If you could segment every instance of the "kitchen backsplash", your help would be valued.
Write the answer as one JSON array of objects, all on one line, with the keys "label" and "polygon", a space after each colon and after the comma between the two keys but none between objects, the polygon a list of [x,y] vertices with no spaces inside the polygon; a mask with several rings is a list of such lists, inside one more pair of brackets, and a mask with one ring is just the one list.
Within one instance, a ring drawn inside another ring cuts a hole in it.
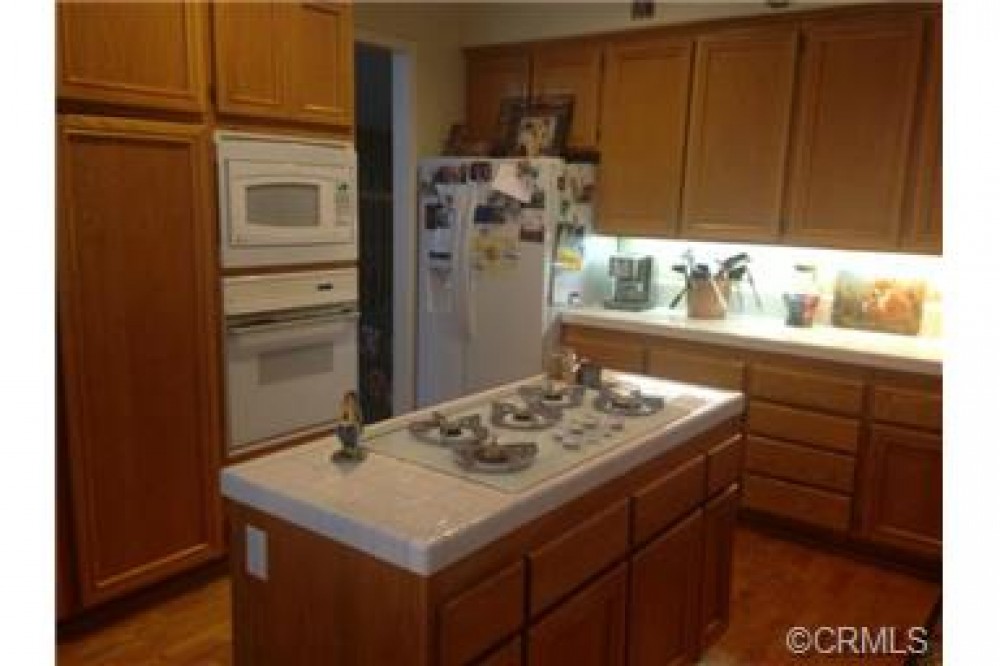
[{"label": "kitchen backsplash", "polygon": [[[843,271],[868,278],[887,278],[901,280],[923,280],[925,292],[919,335],[929,337],[941,337],[941,288],[943,277],[943,261],[941,257],[892,253],[865,252],[781,246],[627,238],[592,235],[586,239],[581,299],[584,305],[598,306],[610,295],[611,281],[607,274],[608,258],[616,252],[654,256],[654,294],[658,306],[666,307],[684,285],[684,276],[671,270],[671,265],[683,263],[682,254],[690,248],[699,262],[708,263],[714,270],[717,261],[744,251],[752,258],[749,268],[762,303],[759,310],[748,283],[743,282],[743,309],[735,308],[742,315],[784,319],[786,314],[783,294],[790,289],[796,264],[815,265],[820,299],[815,324],[831,325],[831,315],[838,275]],[[683,300],[676,309],[679,314],[685,313]]]}]

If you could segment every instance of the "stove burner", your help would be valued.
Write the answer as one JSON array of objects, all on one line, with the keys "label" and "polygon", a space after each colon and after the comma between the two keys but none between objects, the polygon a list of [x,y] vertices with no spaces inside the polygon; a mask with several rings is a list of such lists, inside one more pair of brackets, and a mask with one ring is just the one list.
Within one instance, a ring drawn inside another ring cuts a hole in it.
[{"label": "stove burner", "polygon": [[519,394],[527,402],[538,402],[548,407],[561,408],[570,408],[580,406],[586,390],[584,386],[546,380],[544,384],[531,386],[523,386],[518,389]]},{"label": "stove burner", "polygon": [[538,446],[533,442],[522,442],[506,444],[499,444],[495,436],[489,443],[465,444],[455,447],[455,462],[461,467],[471,471],[491,473],[509,473],[522,470],[530,466],[534,461],[538,452]]},{"label": "stove burner", "polygon": [[473,415],[454,419],[450,419],[438,412],[433,412],[430,419],[409,424],[408,429],[413,436],[426,443],[445,446],[475,444],[482,443],[488,435],[488,429],[483,426],[479,415]]},{"label": "stove burner", "polygon": [[543,430],[551,427],[561,418],[559,411],[538,402],[530,402],[525,406],[504,402],[493,402],[491,408],[491,424],[495,426],[523,430]]},{"label": "stove burner", "polygon": [[594,401],[594,409],[601,412],[621,416],[646,416],[659,412],[665,406],[663,397],[643,396],[638,389],[630,386],[612,385],[603,387]]}]

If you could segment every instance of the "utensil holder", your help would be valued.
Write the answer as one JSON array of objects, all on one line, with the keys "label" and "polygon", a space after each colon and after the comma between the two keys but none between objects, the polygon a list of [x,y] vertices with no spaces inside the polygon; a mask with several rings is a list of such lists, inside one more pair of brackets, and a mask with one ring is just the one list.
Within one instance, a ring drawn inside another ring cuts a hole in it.
[{"label": "utensil holder", "polygon": [[687,294],[687,310],[689,318],[708,319],[724,319],[727,313],[731,286],[729,279],[724,278],[691,278]]}]

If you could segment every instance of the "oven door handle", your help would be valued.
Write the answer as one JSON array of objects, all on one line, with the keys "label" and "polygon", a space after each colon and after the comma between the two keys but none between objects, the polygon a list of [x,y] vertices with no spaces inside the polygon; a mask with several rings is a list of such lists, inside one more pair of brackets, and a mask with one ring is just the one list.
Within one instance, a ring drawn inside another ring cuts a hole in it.
[{"label": "oven door handle", "polygon": [[236,325],[229,325],[225,328],[229,334],[241,335],[293,328],[305,325],[323,324],[356,321],[360,316],[359,310],[325,315],[301,317],[293,319]]}]

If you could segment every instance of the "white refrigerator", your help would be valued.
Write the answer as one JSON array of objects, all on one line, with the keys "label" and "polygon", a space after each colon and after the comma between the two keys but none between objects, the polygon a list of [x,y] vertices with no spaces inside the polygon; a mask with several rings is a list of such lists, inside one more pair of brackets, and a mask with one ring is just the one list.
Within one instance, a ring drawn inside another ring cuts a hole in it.
[{"label": "white refrigerator", "polygon": [[552,325],[553,308],[572,291],[572,284],[579,279],[577,267],[552,261],[557,257],[572,256],[572,249],[557,252],[557,246],[582,247],[581,239],[589,227],[594,168],[588,165],[569,165],[557,158],[432,158],[419,162],[419,227],[417,365],[416,399],[422,407],[542,372],[554,331]]}]

